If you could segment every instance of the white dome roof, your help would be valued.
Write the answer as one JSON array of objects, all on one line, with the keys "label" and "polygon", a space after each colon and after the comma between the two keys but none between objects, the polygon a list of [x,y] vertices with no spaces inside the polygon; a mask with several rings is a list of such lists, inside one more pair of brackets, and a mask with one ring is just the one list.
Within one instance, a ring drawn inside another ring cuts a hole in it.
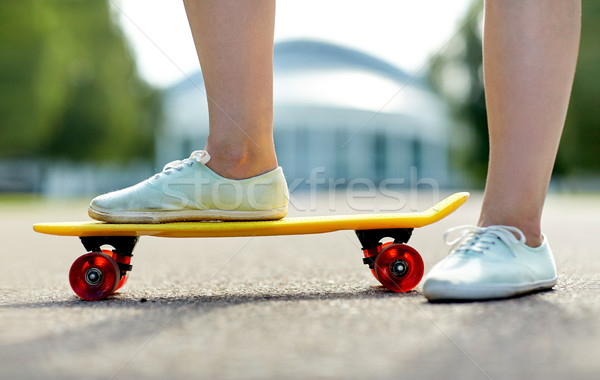
[{"label": "white dome roof", "polygon": [[[275,124],[277,128],[294,128],[298,123],[298,117],[302,114],[303,124],[310,123],[311,114],[319,118],[321,127],[330,119],[337,127],[344,126],[354,131],[358,125],[373,124],[378,128],[397,130],[400,124],[403,133],[418,134],[427,139],[431,139],[447,128],[445,105],[420,80],[383,61],[355,50],[323,42],[301,40],[276,43],[274,51],[274,96]],[[198,128],[199,123],[207,123],[207,108],[202,74],[198,72],[168,90],[165,103],[166,120],[169,128],[178,129]]]}]

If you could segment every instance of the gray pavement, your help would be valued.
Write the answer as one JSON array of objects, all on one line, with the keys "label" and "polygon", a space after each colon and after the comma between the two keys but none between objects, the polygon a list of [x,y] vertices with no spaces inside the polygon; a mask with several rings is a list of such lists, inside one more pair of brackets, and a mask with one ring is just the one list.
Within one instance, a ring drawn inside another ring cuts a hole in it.
[{"label": "gray pavement", "polygon": [[[597,254],[600,243],[600,196],[553,195],[548,200],[543,226],[554,250],[561,275],[555,290],[503,301],[471,303],[428,304],[418,290],[398,295],[382,289],[361,262],[361,253],[353,232],[303,236],[219,239],[142,239],[135,252],[133,275],[121,292],[102,302],[82,302],[71,292],[67,279],[68,267],[83,250],[76,238],[47,236],[34,233],[30,225],[42,221],[86,220],[85,201],[0,203],[0,232],[3,240],[0,269],[0,379],[28,378],[95,379],[162,378],[265,379],[381,379],[404,378],[439,379],[456,378],[479,379],[600,379],[600,259]],[[475,221],[482,197],[475,195],[464,207],[440,223],[417,230],[410,244],[421,252],[428,268],[447,253],[441,237],[446,228]],[[338,194],[334,208],[327,194],[314,199],[316,208],[307,213],[351,212],[343,195]],[[363,200],[362,205],[391,208],[391,198]],[[296,196],[295,207],[303,209],[311,205],[310,196]],[[414,203],[421,210],[428,206],[432,197],[422,193]]]}]

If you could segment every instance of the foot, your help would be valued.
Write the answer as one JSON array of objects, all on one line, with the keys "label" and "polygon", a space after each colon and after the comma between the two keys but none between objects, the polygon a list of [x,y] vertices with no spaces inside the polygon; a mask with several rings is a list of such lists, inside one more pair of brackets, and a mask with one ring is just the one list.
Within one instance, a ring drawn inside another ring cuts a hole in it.
[{"label": "foot", "polygon": [[454,246],[449,255],[433,267],[423,283],[423,292],[426,298],[431,301],[454,300],[479,300],[509,297],[538,290],[551,289],[557,282],[557,272],[551,250],[545,237],[541,245],[534,248],[527,246],[523,233],[515,227],[502,226],[477,227],[473,226],[462,226],[447,231],[446,236],[457,230],[462,230],[462,234],[457,239],[447,243]]},{"label": "foot", "polygon": [[171,162],[164,167],[163,171],[144,181],[128,188],[102,195],[92,200],[88,210],[90,217],[102,221],[114,223],[154,223],[184,221],[223,220],[269,220],[283,218],[287,213],[288,191],[283,172],[280,167],[266,173],[250,178],[239,180],[225,178],[217,174],[206,165],[211,158],[206,151],[194,151],[188,159]]}]

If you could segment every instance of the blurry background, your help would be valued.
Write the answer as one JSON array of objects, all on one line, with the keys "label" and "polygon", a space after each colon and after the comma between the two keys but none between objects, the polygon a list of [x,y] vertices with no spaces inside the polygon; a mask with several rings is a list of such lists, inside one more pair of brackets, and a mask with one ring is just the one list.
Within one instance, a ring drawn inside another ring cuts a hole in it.
[{"label": "blurry background", "polygon": [[[481,69],[481,33],[483,9],[482,0],[366,1],[313,1],[277,3],[275,62],[275,139],[279,158],[289,182],[303,181],[316,172],[344,187],[354,178],[365,178],[377,184],[386,179],[406,179],[416,172],[419,178],[434,178],[442,187],[482,188],[487,162],[487,131]],[[208,125],[203,83],[182,2],[165,0],[21,0],[0,0],[0,193],[31,193],[55,196],[92,195],[133,184],[160,170],[165,162],[186,157],[190,151],[204,147]],[[553,180],[554,190],[600,190],[600,165],[598,153],[600,138],[600,51],[598,42],[600,1],[583,2],[583,30],[580,56],[569,114]]]}]

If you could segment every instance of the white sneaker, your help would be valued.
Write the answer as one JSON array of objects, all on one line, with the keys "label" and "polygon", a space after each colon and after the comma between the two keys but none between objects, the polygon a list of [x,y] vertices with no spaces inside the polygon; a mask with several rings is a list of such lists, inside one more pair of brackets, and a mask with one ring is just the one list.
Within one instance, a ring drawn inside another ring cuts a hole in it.
[{"label": "white sneaker", "polygon": [[283,172],[280,167],[258,176],[240,180],[233,180],[221,177],[205,165],[211,159],[207,151],[194,151],[188,159],[175,161],[165,165],[163,171],[144,181],[128,188],[102,195],[92,200],[88,210],[90,217],[99,220],[114,223],[152,223],[186,221],[219,220],[262,220],[281,219],[286,215],[289,195]]},{"label": "white sneaker", "polygon": [[[518,228],[507,226],[491,226],[487,227],[461,226],[446,231],[445,238],[447,243],[454,246],[449,255],[433,267],[426,277],[423,286],[423,293],[429,301],[454,300],[479,300],[509,297],[537,290],[553,288],[557,281],[557,273],[555,263],[546,236],[540,247],[532,248],[525,244],[525,236]],[[455,240],[448,242],[448,234],[462,229],[462,234]]]}]

